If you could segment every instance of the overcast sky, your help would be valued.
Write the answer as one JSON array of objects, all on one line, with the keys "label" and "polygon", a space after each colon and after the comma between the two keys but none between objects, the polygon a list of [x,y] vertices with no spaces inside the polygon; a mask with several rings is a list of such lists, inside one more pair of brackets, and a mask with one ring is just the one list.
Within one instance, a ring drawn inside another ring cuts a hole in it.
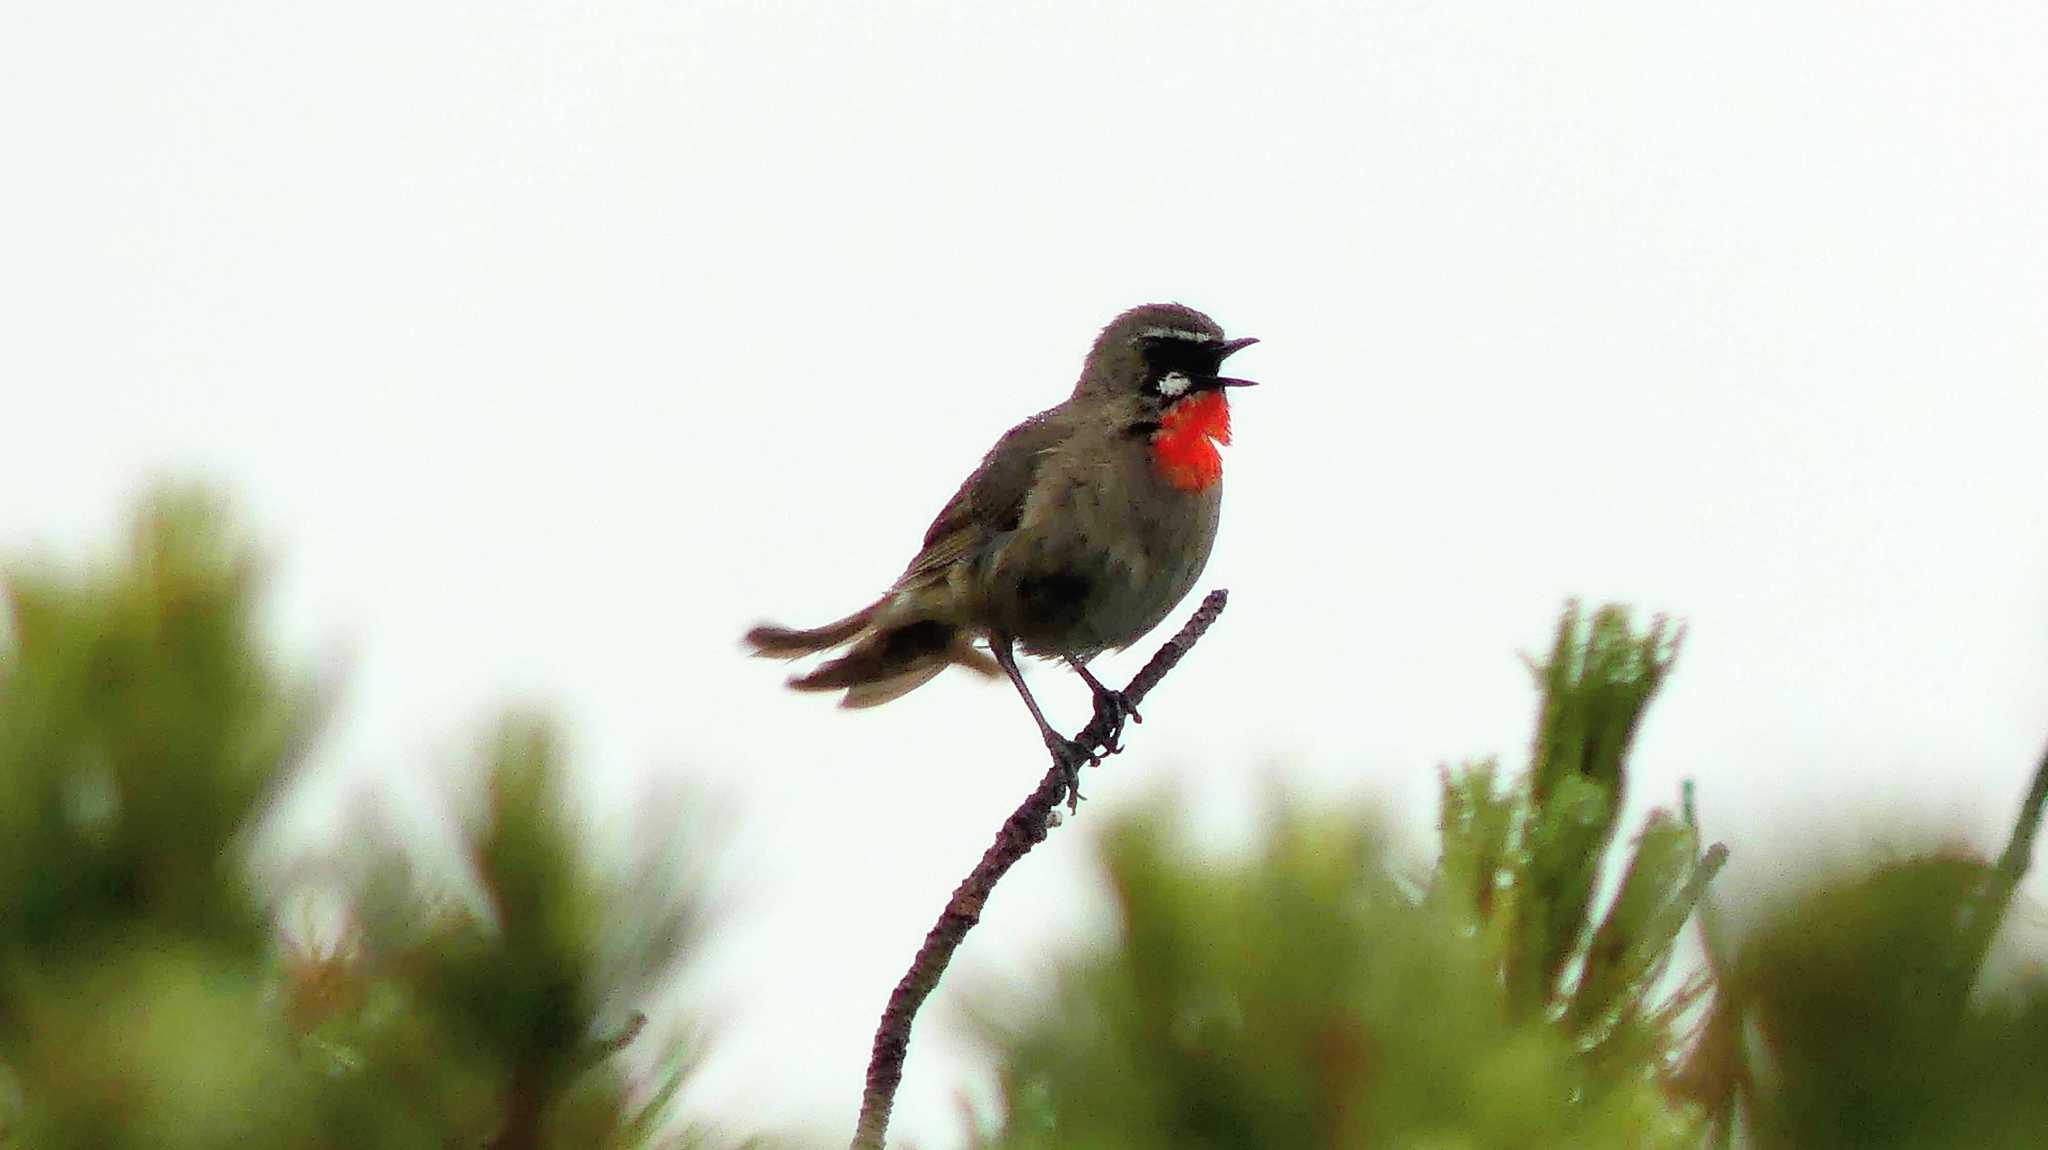
[{"label": "overcast sky", "polygon": [[[728,914],[705,968],[725,1030],[694,1102],[737,1125],[850,1130],[875,1015],[944,899],[1045,765],[1026,714],[1008,689],[949,677],[883,710],[853,715],[779,689],[783,668],[742,658],[737,635],[763,616],[810,624],[855,608],[895,577],[935,510],[1003,428],[1065,395],[1094,332],[1125,306],[1178,299],[1263,342],[1231,365],[1268,386],[1237,397],[1222,533],[1203,585],[1232,588],[1229,614],[1157,697],[1083,811],[1006,880],[917,1032],[896,1129],[932,1148],[959,1144],[956,1094],[988,1087],[956,1023],[965,990],[1034,971],[1105,916],[1088,839],[1117,808],[1169,787],[1220,844],[1239,834],[1276,779],[1307,797],[1373,796],[1425,831],[1439,763],[1497,752],[1520,765],[1534,700],[1517,653],[1540,650],[1564,598],[1618,599],[1685,618],[1690,642],[1639,746],[1638,809],[1697,779],[1709,831],[1734,850],[1726,890],[1752,889],[1866,812],[1902,813],[1994,851],[2048,731],[2048,9],[2038,4],[1082,5],[563,3],[17,4],[0,29],[1,546],[97,549],[152,476],[207,476],[232,491],[275,558],[274,625],[304,659],[345,659],[349,687],[322,762],[329,778],[402,791],[458,759],[500,705],[539,701],[563,717],[594,797],[616,812],[658,788],[699,786],[725,803]],[[1070,728],[1088,713],[1084,690],[1044,667],[1040,695]],[[1109,663],[1120,680],[1153,644]]]}]

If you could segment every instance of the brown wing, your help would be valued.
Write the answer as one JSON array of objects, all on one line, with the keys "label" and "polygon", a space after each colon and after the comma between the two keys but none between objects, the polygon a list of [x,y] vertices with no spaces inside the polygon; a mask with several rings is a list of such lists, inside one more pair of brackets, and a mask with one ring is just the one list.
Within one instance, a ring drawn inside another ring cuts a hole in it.
[{"label": "brown wing", "polygon": [[921,550],[898,581],[898,589],[938,580],[949,566],[984,545],[992,536],[1015,529],[1021,518],[1028,493],[1045,453],[1064,440],[1068,432],[1061,407],[1037,414],[1010,429],[994,445],[929,526]]}]

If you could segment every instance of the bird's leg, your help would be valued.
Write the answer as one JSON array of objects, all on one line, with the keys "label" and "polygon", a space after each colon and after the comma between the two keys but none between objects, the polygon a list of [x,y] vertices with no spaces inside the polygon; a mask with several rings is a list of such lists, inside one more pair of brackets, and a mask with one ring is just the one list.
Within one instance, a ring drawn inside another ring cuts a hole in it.
[{"label": "bird's leg", "polygon": [[1124,692],[1108,687],[1088,670],[1084,661],[1071,654],[1063,654],[1062,657],[1092,690],[1095,718],[1102,723],[1106,734],[1102,745],[1107,753],[1119,753],[1122,749],[1119,742],[1126,715],[1133,721],[1143,723],[1142,717]]},{"label": "bird's leg", "polygon": [[1066,775],[1070,796],[1079,799],[1079,767],[1099,761],[1086,747],[1062,735],[1048,723],[1018,669],[1012,648],[1012,641],[1007,635],[995,635],[990,638],[991,653],[1017,689],[1038,727],[1047,748],[1056,763]]}]

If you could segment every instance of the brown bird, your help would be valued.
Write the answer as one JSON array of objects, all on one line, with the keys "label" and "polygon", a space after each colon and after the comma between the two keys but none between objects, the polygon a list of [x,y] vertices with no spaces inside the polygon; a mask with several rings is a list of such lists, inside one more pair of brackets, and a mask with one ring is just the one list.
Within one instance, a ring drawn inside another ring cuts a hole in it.
[{"label": "brown bird", "polygon": [[1070,398],[1005,432],[932,522],[921,549],[886,594],[845,618],[807,631],[763,624],[745,636],[758,655],[792,658],[845,647],[847,651],[788,684],[801,691],[844,690],[843,707],[867,707],[894,700],[955,664],[991,676],[999,666],[1019,691],[1053,757],[1072,776],[1097,754],[1053,730],[1018,670],[1013,649],[1065,662],[1087,683],[1108,731],[1102,750],[1115,752],[1124,717],[1140,718],[1123,694],[1104,685],[1086,667],[1097,653],[1128,647],[1160,623],[1192,588],[1207,562],[1219,521],[1222,464],[1217,445],[1231,441],[1226,390],[1252,382],[1220,375],[1222,360],[1257,340],[1228,338],[1210,317],[1179,304],[1150,304],[1117,315],[1094,342]]}]

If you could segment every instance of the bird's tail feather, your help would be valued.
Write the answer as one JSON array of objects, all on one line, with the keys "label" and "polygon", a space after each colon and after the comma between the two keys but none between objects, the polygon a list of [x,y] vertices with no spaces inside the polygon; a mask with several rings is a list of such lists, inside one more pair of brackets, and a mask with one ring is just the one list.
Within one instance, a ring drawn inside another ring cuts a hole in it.
[{"label": "bird's tail feather", "polygon": [[875,606],[836,622],[807,632],[769,626],[757,627],[746,637],[759,654],[793,657],[856,640],[845,654],[788,681],[796,691],[846,691],[840,705],[853,709],[886,703],[929,681],[947,667],[957,664],[991,677],[998,669],[991,658],[973,647],[971,638],[950,622],[923,618],[894,625],[875,625]]},{"label": "bird's tail feather", "polygon": [[846,617],[820,627],[808,629],[792,629],[773,624],[760,624],[748,631],[744,638],[757,656],[795,658],[840,646],[854,639],[870,627],[874,617],[885,601],[879,600]]}]

